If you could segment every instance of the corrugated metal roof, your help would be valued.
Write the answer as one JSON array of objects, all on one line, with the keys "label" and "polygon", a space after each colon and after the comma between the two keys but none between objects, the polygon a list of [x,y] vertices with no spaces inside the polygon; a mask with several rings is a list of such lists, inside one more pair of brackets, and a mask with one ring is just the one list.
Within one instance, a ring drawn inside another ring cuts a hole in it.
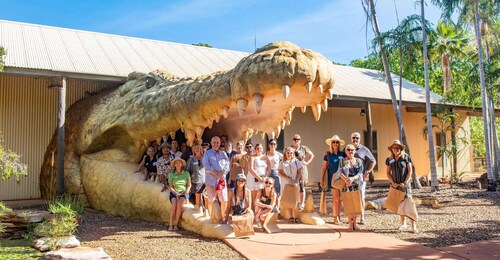
[{"label": "corrugated metal roof", "polygon": [[5,58],[6,67],[34,69],[41,69],[55,71],[95,74],[110,76],[124,76],[133,71],[147,72],[159,69],[164,69],[180,76],[198,76],[204,74],[209,74],[216,71],[232,69],[237,62],[249,53],[204,47],[129,37],[77,30],[0,20],[0,45],[4,47],[8,54]]},{"label": "corrugated metal roof", "polygon": [[[0,45],[6,48],[7,54],[5,58],[6,67],[32,69],[112,76],[126,77],[132,71],[148,72],[158,69],[166,70],[180,76],[196,76],[234,68],[239,61],[250,53],[167,42],[99,33],[0,20]],[[377,71],[346,66],[335,65],[337,78],[334,94],[344,98],[356,97],[366,99],[391,100],[390,95],[382,73]],[[422,87],[403,79],[403,101],[425,103],[425,91]],[[438,94],[431,93],[431,103],[437,103],[441,98]],[[394,84],[398,87],[399,77],[394,76]]]}]

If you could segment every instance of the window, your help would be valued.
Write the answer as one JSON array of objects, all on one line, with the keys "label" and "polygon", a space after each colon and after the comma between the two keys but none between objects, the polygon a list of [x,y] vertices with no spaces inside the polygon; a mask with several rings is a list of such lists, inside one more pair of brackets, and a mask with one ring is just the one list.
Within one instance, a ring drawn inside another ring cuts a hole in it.
[{"label": "window", "polygon": [[[378,146],[377,137],[377,133],[376,131],[372,131],[372,147],[371,151],[375,159],[378,161]],[[363,139],[365,143],[363,144],[366,146],[367,146],[368,134],[367,130],[366,132],[365,130],[364,133]],[[380,162],[377,162],[377,163],[374,168],[374,171],[378,171],[378,166]]]}]

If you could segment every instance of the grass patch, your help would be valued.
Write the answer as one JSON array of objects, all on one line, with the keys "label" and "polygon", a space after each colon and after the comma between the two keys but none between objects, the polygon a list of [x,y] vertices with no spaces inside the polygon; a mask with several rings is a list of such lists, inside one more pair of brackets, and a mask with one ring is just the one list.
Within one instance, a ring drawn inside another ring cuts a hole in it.
[{"label": "grass patch", "polygon": [[7,259],[11,260],[24,259],[43,259],[43,253],[31,247],[31,242],[26,240],[14,240],[0,239],[0,260]]}]

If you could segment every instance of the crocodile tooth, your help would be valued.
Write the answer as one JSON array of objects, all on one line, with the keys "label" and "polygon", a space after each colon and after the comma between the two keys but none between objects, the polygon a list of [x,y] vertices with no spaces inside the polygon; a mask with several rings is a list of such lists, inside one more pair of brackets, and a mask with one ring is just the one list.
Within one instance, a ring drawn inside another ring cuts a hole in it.
[{"label": "crocodile tooth", "polygon": [[220,114],[218,113],[214,113],[214,119],[216,123],[218,123],[220,119]]},{"label": "crocodile tooth", "polygon": [[276,133],[276,138],[278,138],[281,132],[281,126],[277,126],[274,130],[273,132]]},{"label": "crocodile tooth", "polygon": [[158,145],[159,145],[163,144],[161,142],[162,138],[160,137],[155,139]]},{"label": "crocodile tooth", "polygon": [[322,94],[323,92],[323,85],[321,84],[318,85],[319,93]]},{"label": "crocodile tooth", "polygon": [[328,89],[329,97],[330,100],[333,99],[333,94],[334,94],[333,90],[334,92],[333,88],[330,88]]},{"label": "crocodile tooth", "polygon": [[263,100],[263,95],[259,94],[254,94],[253,96],[253,100],[254,108],[258,115],[259,114],[260,114],[262,108]]},{"label": "crocodile tooth", "polygon": [[304,113],[306,112],[307,106],[303,106],[302,108],[301,106],[301,112]]},{"label": "crocodile tooth", "polygon": [[264,140],[265,138],[265,132],[263,131],[261,132],[259,132],[261,140]]},{"label": "crocodile tooth", "polygon": [[317,105],[312,105],[311,107],[314,117],[315,121],[319,121],[321,114],[321,105],[319,104],[315,104]]},{"label": "crocodile tooth", "polygon": [[208,126],[207,126],[210,130],[213,126],[213,122],[211,119],[208,123]]},{"label": "crocodile tooth", "polygon": [[248,101],[245,99],[241,98],[237,100],[237,107],[239,114],[240,117],[244,115],[244,114],[247,109],[248,105]]},{"label": "crocodile tooth", "polygon": [[280,124],[282,130],[283,128],[284,130],[286,123],[287,125],[287,122],[286,118],[281,121],[281,126]]},{"label": "crocodile tooth", "polygon": [[185,136],[187,140],[187,144],[188,146],[192,146],[193,143],[195,139],[195,131],[188,129],[186,129]]},{"label": "crocodile tooth", "polygon": [[306,85],[306,89],[308,93],[310,93],[312,89],[312,85],[313,83],[312,82],[308,82]]},{"label": "crocodile tooth", "polygon": [[174,132],[170,132],[169,134],[172,140],[176,139],[175,138],[176,133]]},{"label": "crocodile tooth", "polygon": [[162,137],[163,141],[163,143],[167,142],[168,138],[167,139],[167,135],[163,135]]},{"label": "crocodile tooth", "polygon": [[271,131],[267,133],[268,139],[274,139],[275,138],[275,134],[274,131]]},{"label": "crocodile tooth", "polygon": [[200,126],[198,126],[195,128],[196,136],[200,139],[201,139],[203,135],[204,132],[204,128]]},{"label": "crocodile tooth", "polygon": [[288,98],[288,97],[290,93],[290,86],[285,84],[286,85],[282,85],[283,96],[285,99]]},{"label": "crocodile tooth", "polygon": [[221,115],[225,118],[227,118],[229,113],[229,107],[225,106],[222,108]]},{"label": "crocodile tooth", "polygon": [[321,104],[321,108],[323,112],[326,112],[328,108],[328,99],[325,98]]},{"label": "crocodile tooth", "polygon": [[150,144],[148,140],[144,139],[143,141],[145,146],[148,147],[149,147],[149,143]]}]

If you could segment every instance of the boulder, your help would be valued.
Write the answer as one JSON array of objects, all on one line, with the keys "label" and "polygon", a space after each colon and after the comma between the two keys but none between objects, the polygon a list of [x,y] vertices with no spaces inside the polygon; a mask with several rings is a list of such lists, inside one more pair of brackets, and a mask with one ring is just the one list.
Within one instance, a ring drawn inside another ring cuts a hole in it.
[{"label": "boulder", "polygon": [[79,247],[80,245],[80,241],[75,238],[77,237],[73,236],[68,236],[64,237],[58,238],[53,238],[45,237],[37,239],[33,241],[32,246],[36,249],[42,252],[45,252],[51,249],[49,248],[52,246],[59,248],[70,248]]},{"label": "boulder", "polygon": [[369,209],[380,210],[384,209],[384,206],[386,202],[387,198],[385,196],[384,198],[380,198],[372,201],[367,202],[366,204],[366,208],[367,210]]}]

